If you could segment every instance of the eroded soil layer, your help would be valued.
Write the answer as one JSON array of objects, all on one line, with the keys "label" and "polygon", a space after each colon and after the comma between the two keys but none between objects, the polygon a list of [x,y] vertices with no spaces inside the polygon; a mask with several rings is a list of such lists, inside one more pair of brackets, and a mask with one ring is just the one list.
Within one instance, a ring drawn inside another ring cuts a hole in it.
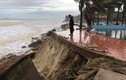
[{"label": "eroded soil layer", "polygon": [[[76,43],[70,42],[66,39],[64,37],[58,36],[54,33],[50,32],[50,37],[43,43],[42,43],[41,47],[37,52],[33,61],[39,73],[43,80],[71,80],[78,79],[78,76],[84,74],[82,75],[86,76],[86,79],[81,79],[84,80],[93,80],[96,74],[101,68],[116,72],[120,73],[125,75],[126,74],[125,70],[126,62],[121,61],[109,56],[98,54],[100,53],[95,52],[77,45]],[[81,78],[80,76],[79,78]]]}]

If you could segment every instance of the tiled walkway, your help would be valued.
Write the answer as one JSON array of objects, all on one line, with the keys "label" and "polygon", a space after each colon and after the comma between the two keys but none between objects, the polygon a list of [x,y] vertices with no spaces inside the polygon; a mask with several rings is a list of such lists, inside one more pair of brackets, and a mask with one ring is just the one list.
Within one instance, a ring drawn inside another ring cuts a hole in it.
[{"label": "tiled walkway", "polygon": [[69,31],[70,32],[68,28],[66,31],[55,32],[58,33],[56,34],[63,36],[63,37],[67,37],[69,41],[74,42],[81,46],[86,47],[94,51],[99,52],[106,55],[112,56],[116,58],[120,59],[124,61],[126,61],[126,42],[125,40],[121,40],[107,37],[103,36],[90,33],[83,30],[76,30],[77,27],[75,27],[75,31],[74,31],[73,35],[69,35]]}]

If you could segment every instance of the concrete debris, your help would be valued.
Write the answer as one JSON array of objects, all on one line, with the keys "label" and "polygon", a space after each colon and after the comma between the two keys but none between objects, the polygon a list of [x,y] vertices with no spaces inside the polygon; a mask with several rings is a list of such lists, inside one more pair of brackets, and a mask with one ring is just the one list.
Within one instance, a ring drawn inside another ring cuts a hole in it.
[{"label": "concrete debris", "polygon": [[103,69],[100,69],[96,75],[94,79],[95,80],[126,80],[126,75],[125,75],[111,71]]}]

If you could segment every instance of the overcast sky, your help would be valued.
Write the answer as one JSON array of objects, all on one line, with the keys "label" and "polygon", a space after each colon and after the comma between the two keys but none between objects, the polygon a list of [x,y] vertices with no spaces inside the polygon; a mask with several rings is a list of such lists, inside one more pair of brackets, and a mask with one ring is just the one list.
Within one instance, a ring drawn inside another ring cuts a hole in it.
[{"label": "overcast sky", "polygon": [[65,16],[67,14],[74,14],[72,15],[78,14],[78,4],[73,1],[75,0],[0,0],[0,18],[23,18],[21,19],[26,18],[32,18],[30,19],[35,18],[52,18],[59,17],[57,18],[62,17],[62,19],[64,15]]}]

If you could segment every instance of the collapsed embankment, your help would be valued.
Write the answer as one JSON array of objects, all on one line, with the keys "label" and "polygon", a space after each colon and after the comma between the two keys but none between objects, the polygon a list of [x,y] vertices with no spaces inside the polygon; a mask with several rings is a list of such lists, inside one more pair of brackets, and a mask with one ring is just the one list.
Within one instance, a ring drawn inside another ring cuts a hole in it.
[{"label": "collapsed embankment", "polygon": [[[123,75],[123,80],[125,80],[126,76],[126,62],[120,61],[108,56],[102,55],[99,53],[92,51],[89,49],[76,45],[76,43],[69,42],[68,40],[62,37],[57,35],[53,32],[49,32],[48,35],[48,37],[43,43],[39,41],[38,42],[33,45],[35,45],[35,49],[32,50],[37,50],[37,53],[36,51],[33,61],[30,56],[11,57],[1,62],[0,60],[0,80],[82,80],[95,80],[93,79],[100,80],[107,80],[102,78],[100,79],[95,78],[95,77],[98,71],[99,74],[99,70],[102,71],[107,71],[103,69],[111,70],[106,72],[110,73],[110,71],[118,72],[118,74]],[[108,80],[113,80],[109,78]]]},{"label": "collapsed embankment", "polygon": [[51,34],[49,38],[43,43],[41,47],[36,54],[34,59],[33,60],[34,63],[41,77],[43,77],[43,80],[45,79],[46,80],[63,80],[67,77],[65,77],[67,74],[73,67],[76,68],[80,66],[85,62],[86,62],[86,60],[80,56],[79,55],[78,56],[76,52],[72,50],[72,45],[70,45],[65,42],[63,42],[55,36]]},{"label": "collapsed embankment", "polygon": [[0,60],[0,80],[41,80],[41,79],[32,61],[30,57],[26,56],[11,56],[9,57],[4,60]]},{"label": "collapsed embankment", "polygon": [[[93,80],[97,72],[102,69],[106,69],[112,71],[118,72],[124,74],[126,74],[126,67],[125,69],[126,63],[113,58],[108,56],[102,55],[101,54],[90,50],[77,45],[75,44],[77,43],[72,43],[68,41],[64,38],[55,34],[56,33],[50,32],[49,34],[49,38],[43,43],[42,43],[41,47],[37,52],[34,59],[33,58],[33,63],[34,63],[39,73],[43,80],[75,80],[73,79],[81,80],[79,79],[86,80]],[[78,78],[79,74],[80,76],[81,74],[85,74],[86,75],[82,76],[86,78],[84,79],[80,77]]]}]

